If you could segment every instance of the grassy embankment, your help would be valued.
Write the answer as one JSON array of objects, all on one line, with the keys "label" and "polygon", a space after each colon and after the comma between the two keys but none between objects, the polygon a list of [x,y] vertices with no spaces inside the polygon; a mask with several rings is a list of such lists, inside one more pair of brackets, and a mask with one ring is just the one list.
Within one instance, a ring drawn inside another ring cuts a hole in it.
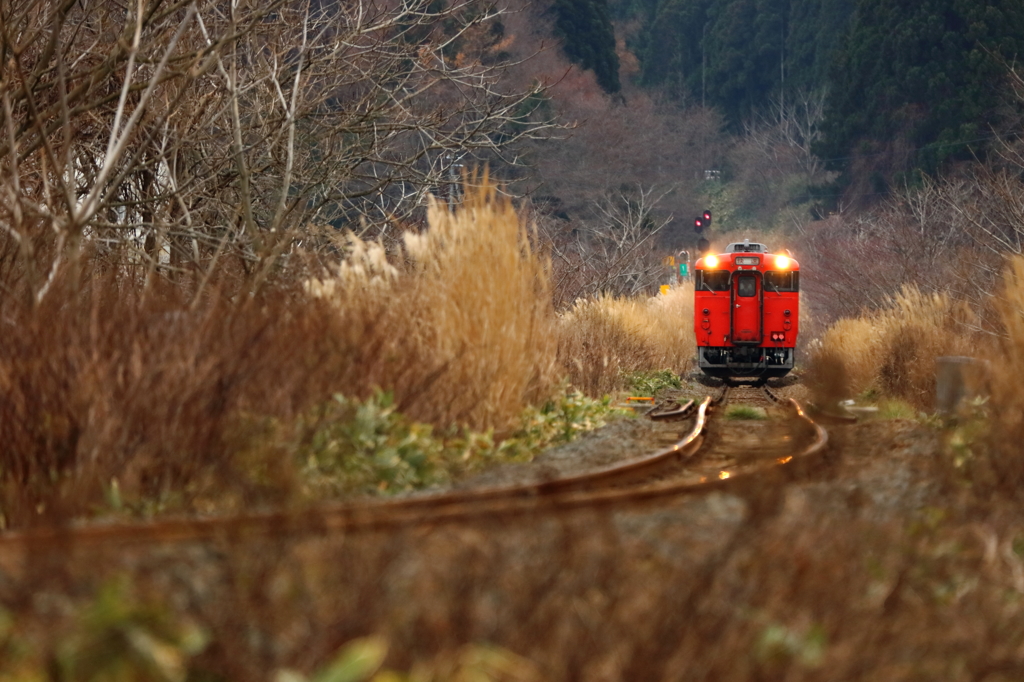
[{"label": "grassy embankment", "polygon": [[601,395],[623,388],[623,378],[631,379],[630,384],[643,384],[643,378],[653,370],[673,369],[681,373],[688,367],[695,353],[695,342],[692,325],[693,295],[692,283],[672,287],[666,295],[635,299],[619,299],[605,296],[595,299],[579,301],[558,319],[559,356],[572,384],[590,395]]}]

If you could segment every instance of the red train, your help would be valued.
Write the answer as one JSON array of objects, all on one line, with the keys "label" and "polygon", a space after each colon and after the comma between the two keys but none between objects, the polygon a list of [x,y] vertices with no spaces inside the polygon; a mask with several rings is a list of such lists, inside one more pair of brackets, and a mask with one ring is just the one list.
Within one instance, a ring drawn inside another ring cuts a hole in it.
[{"label": "red train", "polygon": [[793,369],[799,322],[799,264],[789,255],[771,254],[765,244],[745,242],[729,244],[723,254],[705,256],[696,262],[694,276],[695,289],[694,326],[696,335],[699,367],[705,374],[716,377],[749,377],[770,378],[783,376]]}]

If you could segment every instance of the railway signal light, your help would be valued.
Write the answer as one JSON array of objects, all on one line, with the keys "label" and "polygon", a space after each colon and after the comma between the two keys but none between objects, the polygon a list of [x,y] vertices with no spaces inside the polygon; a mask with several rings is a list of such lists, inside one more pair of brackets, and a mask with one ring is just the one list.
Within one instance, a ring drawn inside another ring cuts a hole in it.
[{"label": "railway signal light", "polygon": [[702,215],[703,223],[704,227],[710,227],[712,220],[712,214],[709,210],[705,210]]},{"label": "railway signal light", "polygon": [[694,220],[694,229],[697,234],[702,234],[704,227],[703,218],[699,217]]},{"label": "railway signal light", "polygon": [[708,240],[702,237],[698,242],[697,247],[697,251],[702,254],[707,253],[710,249],[710,244]]}]

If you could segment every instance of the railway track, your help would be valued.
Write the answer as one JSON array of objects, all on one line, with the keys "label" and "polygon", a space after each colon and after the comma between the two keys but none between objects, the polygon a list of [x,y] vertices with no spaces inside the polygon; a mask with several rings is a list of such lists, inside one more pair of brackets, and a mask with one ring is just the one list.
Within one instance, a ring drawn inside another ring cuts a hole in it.
[{"label": "railway track", "polygon": [[766,386],[726,385],[719,399],[723,418],[715,420],[708,429],[707,442],[699,462],[700,482],[716,479],[723,481],[747,478],[761,471],[786,465],[796,460],[803,460],[824,449],[828,434],[809,417],[797,402],[780,398]]},{"label": "railway track", "polygon": [[[766,388],[726,386],[716,395],[678,405],[656,407],[647,415],[651,418],[688,420],[688,428],[676,442],[655,452],[606,468],[551,480],[511,486],[494,486],[409,498],[320,505],[302,510],[261,512],[231,517],[183,518],[141,523],[94,523],[0,534],[0,558],[24,551],[75,546],[186,542],[208,538],[330,532],[450,522],[488,516],[510,516],[637,504],[734,486],[769,471],[815,460],[823,454],[829,437],[795,400],[782,400]],[[736,403],[772,412],[775,418],[760,423],[729,421],[726,406]]]}]

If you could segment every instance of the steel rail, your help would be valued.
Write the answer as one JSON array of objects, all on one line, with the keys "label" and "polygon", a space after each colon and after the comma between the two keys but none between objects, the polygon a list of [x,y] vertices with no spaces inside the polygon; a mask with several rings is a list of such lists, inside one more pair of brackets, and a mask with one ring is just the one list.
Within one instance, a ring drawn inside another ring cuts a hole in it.
[{"label": "steel rail", "polygon": [[767,385],[762,385],[760,388],[763,394],[771,401],[777,404],[784,404],[784,401],[773,393],[768,387]]},{"label": "steel rail", "polygon": [[[323,504],[296,510],[257,512],[229,517],[175,518],[143,523],[95,523],[31,529],[0,534],[0,557],[12,550],[30,550],[50,547],[71,548],[93,545],[184,542],[219,538],[230,539],[271,536],[281,534],[380,529],[487,518],[623,505],[730,488],[770,470],[819,457],[825,450],[829,436],[794,399],[788,402],[798,418],[812,426],[814,441],[799,454],[774,460],[768,465],[712,481],[666,481],[640,486],[613,488],[608,486],[647,477],[665,465],[687,460],[700,450],[712,406],[727,398],[728,390],[716,399],[709,396],[699,405],[693,427],[679,441],[646,457],[588,473],[548,481],[504,487],[493,487],[395,500]],[[605,486],[597,490],[584,490],[588,486]]]},{"label": "steel rail", "polygon": [[[125,522],[74,524],[0,533],[0,548],[16,545],[34,546],[49,545],[73,539],[76,543],[129,542],[151,539],[164,542],[250,531],[259,527],[269,531],[299,525],[338,527],[330,519],[351,521],[363,527],[377,517],[387,525],[395,522],[388,519],[433,515],[438,509],[495,503],[504,500],[521,500],[557,495],[571,491],[649,476],[660,468],[690,454],[694,442],[704,432],[708,410],[714,399],[708,397],[697,407],[694,427],[677,442],[648,456],[592,471],[556,479],[509,486],[491,486],[459,491],[397,499],[321,504],[293,511],[255,512],[228,517],[171,518],[148,522]],[[695,401],[688,401],[685,409],[691,412]]]},{"label": "steel rail", "polygon": [[695,401],[691,399],[684,404],[680,405],[677,402],[677,407],[671,410],[659,411],[660,407],[652,408],[645,416],[654,421],[661,421],[679,418],[685,418],[692,411]]},{"label": "steel rail", "polygon": [[[799,403],[792,399],[786,404],[793,409],[796,416],[810,426],[814,435],[812,442],[800,453],[775,459],[771,463],[721,479],[698,482],[666,481],[633,488],[618,488],[540,496],[526,499],[502,499],[488,501],[484,504],[451,505],[437,509],[426,518],[412,516],[384,518],[356,517],[345,518],[334,516],[323,519],[323,530],[375,529],[414,524],[437,524],[483,518],[493,519],[501,517],[528,516],[543,513],[612,507],[658,501],[681,496],[740,489],[757,477],[771,471],[790,469],[799,464],[808,464],[824,455],[828,442],[828,434],[822,427],[813,421]],[[699,449],[707,422],[707,410],[701,424],[696,424],[689,435],[670,449],[691,458]],[[714,399],[707,399],[702,405],[709,405]],[[689,444],[686,448],[678,448],[685,441]]]}]

